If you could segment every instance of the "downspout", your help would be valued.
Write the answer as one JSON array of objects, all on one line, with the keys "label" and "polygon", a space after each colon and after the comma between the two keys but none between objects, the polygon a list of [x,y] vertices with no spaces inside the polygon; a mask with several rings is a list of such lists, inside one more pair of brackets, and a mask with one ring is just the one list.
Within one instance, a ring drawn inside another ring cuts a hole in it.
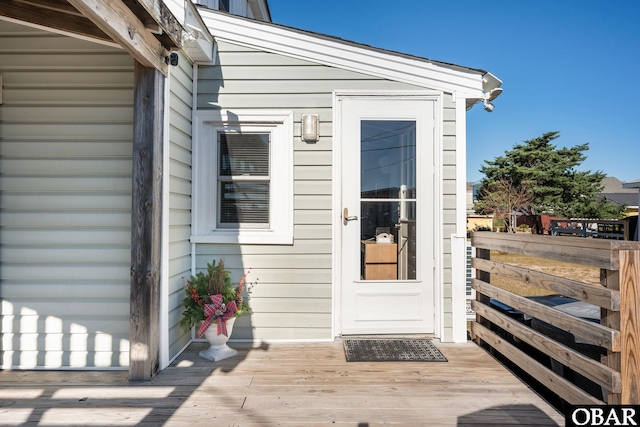
[{"label": "downspout", "polygon": [[172,76],[172,71],[174,67],[170,67],[165,81],[164,90],[164,102],[165,106],[164,110],[163,127],[163,157],[162,198],[163,202],[162,207],[161,230],[161,267],[160,286],[159,345],[159,371],[163,370],[170,365],[169,344],[169,238],[169,191],[170,173],[169,169],[170,165],[170,110],[169,106],[170,94],[170,87]]},{"label": "downspout", "polygon": [[[192,146],[191,153],[193,158],[193,137],[198,135],[193,130],[193,123],[196,123],[196,117],[198,98],[198,82],[199,66],[196,61],[193,66],[192,85],[192,103],[191,107],[192,119],[192,140],[191,142]],[[191,185],[191,217],[190,221],[191,233],[193,233],[194,219],[194,213],[196,209],[194,194],[194,182],[197,181],[193,179],[194,175],[194,163],[192,160],[191,167],[191,172],[192,176]],[[195,276],[197,267],[196,263],[197,249],[197,245],[198,244],[191,242],[191,253],[190,251],[191,270],[190,275]],[[213,62],[215,63],[217,44],[213,43]],[[190,332],[190,343],[195,339],[195,330],[192,328]]]}]

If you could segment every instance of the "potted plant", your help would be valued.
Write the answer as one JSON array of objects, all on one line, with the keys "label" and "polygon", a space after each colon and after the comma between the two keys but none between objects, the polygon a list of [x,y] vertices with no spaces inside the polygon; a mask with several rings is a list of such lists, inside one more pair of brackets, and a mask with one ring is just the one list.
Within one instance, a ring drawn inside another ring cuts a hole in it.
[{"label": "potted plant", "polygon": [[[244,313],[251,313],[251,308],[242,296],[245,289],[245,280],[249,272],[245,273],[238,284],[234,285],[231,280],[229,271],[225,269],[224,262],[221,258],[216,266],[215,260],[207,264],[206,272],[199,272],[188,280],[185,286],[185,297],[183,301],[184,312],[180,325],[187,331],[196,326],[198,339],[204,337],[212,344],[208,350],[200,352],[200,356],[213,361],[217,361],[234,355],[238,352],[228,347],[226,343],[231,334],[235,318]],[[215,328],[209,327],[215,324]]]}]

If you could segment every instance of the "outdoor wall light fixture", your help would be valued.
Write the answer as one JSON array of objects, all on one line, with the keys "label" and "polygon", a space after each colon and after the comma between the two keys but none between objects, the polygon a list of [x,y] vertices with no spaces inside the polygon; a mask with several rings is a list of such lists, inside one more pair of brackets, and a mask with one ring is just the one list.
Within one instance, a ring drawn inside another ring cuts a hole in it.
[{"label": "outdoor wall light fixture", "polygon": [[319,138],[318,128],[319,126],[319,118],[318,114],[303,114],[301,119],[302,129],[302,137],[303,141],[308,142],[317,142]]},{"label": "outdoor wall light fixture", "polygon": [[495,106],[490,102],[496,99],[503,91],[503,89],[499,87],[497,87],[488,92],[483,95],[483,102],[485,111],[490,112],[494,110]]}]

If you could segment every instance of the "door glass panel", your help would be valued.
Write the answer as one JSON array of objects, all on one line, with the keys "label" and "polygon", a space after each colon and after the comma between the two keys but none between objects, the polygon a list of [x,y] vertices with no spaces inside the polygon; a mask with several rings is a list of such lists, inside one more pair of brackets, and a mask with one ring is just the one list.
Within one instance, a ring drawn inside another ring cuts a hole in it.
[{"label": "door glass panel", "polygon": [[416,185],[416,122],[405,120],[362,120],[361,126],[361,280],[416,280]]}]

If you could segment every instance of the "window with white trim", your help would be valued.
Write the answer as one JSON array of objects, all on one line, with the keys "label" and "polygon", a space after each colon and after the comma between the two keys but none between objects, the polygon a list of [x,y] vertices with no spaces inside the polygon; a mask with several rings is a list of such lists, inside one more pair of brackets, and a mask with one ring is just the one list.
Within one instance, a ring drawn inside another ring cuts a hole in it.
[{"label": "window with white trim", "polygon": [[192,243],[205,243],[293,244],[293,116],[292,112],[254,111],[235,112],[223,111],[201,111],[196,113],[196,131],[193,143],[193,200]]}]

